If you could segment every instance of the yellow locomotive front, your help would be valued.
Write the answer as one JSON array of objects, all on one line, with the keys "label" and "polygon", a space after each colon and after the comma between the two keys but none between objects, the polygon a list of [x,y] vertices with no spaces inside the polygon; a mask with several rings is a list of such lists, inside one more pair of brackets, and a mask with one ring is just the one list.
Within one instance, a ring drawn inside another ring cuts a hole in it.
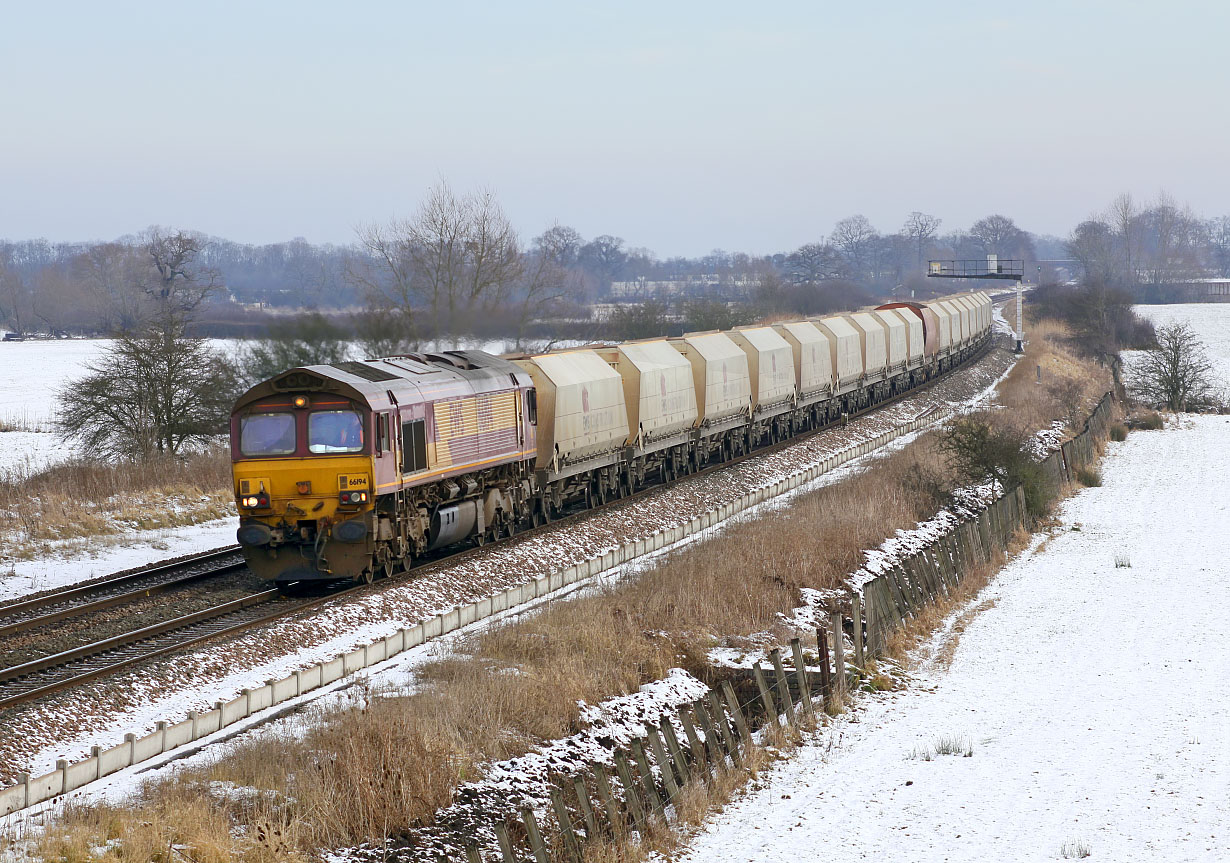
[{"label": "yellow locomotive front", "polygon": [[345,578],[369,580],[374,576],[374,473],[370,410],[360,401],[317,389],[311,392],[313,376],[303,372],[283,377],[281,389],[310,390],[297,392],[250,392],[237,406],[230,422],[234,485],[240,521],[237,537],[251,569],[263,578],[281,583]]}]

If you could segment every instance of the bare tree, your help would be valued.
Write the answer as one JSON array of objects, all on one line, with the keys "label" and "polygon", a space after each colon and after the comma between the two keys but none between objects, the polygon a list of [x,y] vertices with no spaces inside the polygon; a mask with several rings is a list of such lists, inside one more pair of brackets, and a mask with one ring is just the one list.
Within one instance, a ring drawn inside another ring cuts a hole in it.
[{"label": "bare tree", "polygon": [[1123,193],[1116,197],[1108,209],[1106,217],[1111,230],[1116,237],[1123,264],[1122,276],[1130,286],[1138,280],[1137,268],[1139,263],[1142,229],[1141,220],[1141,212],[1135,203],[1130,193]]},{"label": "bare tree", "polygon": [[860,213],[837,221],[830,237],[832,243],[840,251],[848,266],[848,274],[855,277],[861,277],[866,273],[872,245],[877,236],[877,232],[868,219]]},{"label": "bare tree", "polygon": [[787,261],[788,271],[793,282],[811,284],[839,275],[841,268],[840,254],[834,245],[826,242],[816,242],[803,245],[789,255]]},{"label": "bare tree", "polygon": [[155,300],[165,327],[175,327],[177,322],[191,316],[210,295],[220,288],[222,283],[220,273],[214,268],[205,265],[199,260],[208,242],[202,235],[192,232],[154,227],[146,235],[144,247],[149,259],[150,268],[142,278],[141,286],[145,293]]},{"label": "bare tree", "polygon": [[1019,245],[1022,232],[1009,217],[998,214],[993,214],[977,221],[971,227],[969,233],[981,248],[984,254],[995,254],[1006,256],[1013,254]]},{"label": "bare tree", "polygon": [[58,428],[61,436],[76,443],[81,451],[96,457],[139,459],[161,454],[179,454],[189,445],[202,443],[223,431],[236,388],[228,366],[202,340],[166,340],[157,333],[120,336],[104,356],[89,367],[90,373],[61,390]]},{"label": "bare tree", "polygon": [[901,233],[909,239],[916,252],[916,264],[921,267],[927,248],[937,235],[942,222],[940,218],[917,211],[913,211],[907,218]]},{"label": "bare tree", "polygon": [[1098,219],[1090,219],[1078,224],[1064,246],[1070,256],[1081,264],[1087,283],[1107,284],[1115,281],[1117,272],[1115,253],[1116,240],[1112,230],[1108,224]]},{"label": "bare tree", "polygon": [[1137,398],[1153,407],[1164,407],[1174,411],[1208,408],[1215,405],[1216,401],[1213,384],[1213,369],[1203,345],[1188,325],[1175,323],[1157,330],[1157,346],[1144,352],[1131,374],[1131,389]]},{"label": "bare tree", "polygon": [[562,266],[569,267],[575,266],[578,262],[580,251],[584,244],[582,236],[574,228],[556,223],[534,239],[533,244],[534,251],[553,260]]},{"label": "bare tree", "polygon": [[444,180],[432,188],[412,219],[362,227],[358,236],[369,257],[351,270],[350,277],[365,291],[374,307],[397,308],[405,320],[417,320],[419,310],[425,308],[433,331],[457,334],[472,322],[471,317],[476,311],[490,311],[504,304],[523,273],[518,237],[507,217],[490,190],[458,198]]}]

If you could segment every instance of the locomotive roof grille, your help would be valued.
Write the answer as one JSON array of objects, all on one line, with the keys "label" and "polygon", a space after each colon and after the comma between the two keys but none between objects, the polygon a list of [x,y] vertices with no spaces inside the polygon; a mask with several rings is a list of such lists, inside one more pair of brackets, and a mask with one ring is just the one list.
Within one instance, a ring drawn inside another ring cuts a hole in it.
[{"label": "locomotive roof grille", "polygon": [[372,382],[381,382],[400,379],[398,376],[359,361],[345,361],[332,364],[333,367]]}]

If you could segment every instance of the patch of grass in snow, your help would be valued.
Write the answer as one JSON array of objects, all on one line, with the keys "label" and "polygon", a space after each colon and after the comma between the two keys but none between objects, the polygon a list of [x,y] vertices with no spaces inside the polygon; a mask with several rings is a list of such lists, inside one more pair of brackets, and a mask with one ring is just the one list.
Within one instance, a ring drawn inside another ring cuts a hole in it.
[{"label": "patch of grass in snow", "polygon": [[1149,412],[1132,416],[1127,419],[1127,426],[1132,429],[1139,430],[1160,430],[1164,428],[1165,423],[1163,418],[1158,412]]},{"label": "patch of grass in snow", "polygon": [[1131,568],[1132,564],[1129,555],[1124,552],[1119,552],[1114,555],[1114,563],[1116,568]]},{"label": "patch of grass in snow", "polygon": [[933,748],[936,755],[948,755],[966,757],[973,757],[973,746],[971,738],[967,736],[942,736],[935,741]]},{"label": "patch of grass in snow", "polygon": [[1091,856],[1091,846],[1083,840],[1077,839],[1065,841],[1061,846],[1060,851],[1060,856],[1065,859],[1082,859]]},{"label": "patch of grass in snow", "polygon": [[26,560],[63,550],[74,542],[117,539],[136,531],[186,527],[233,514],[228,452],[217,450],[138,463],[106,463],[81,459],[62,463],[38,472],[12,471],[0,472],[0,559]]},{"label": "patch of grass in snow", "polygon": [[1109,436],[1112,441],[1121,442],[1125,441],[1128,434],[1128,427],[1121,423],[1114,423],[1109,430]]},{"label": "patch of grass in snow", "polygon": [[1076,474],[1076,480],[1086,487],[1100,487],[1102,484],[1102,476],[1099,468],[1095,466],[1077,467]]}]

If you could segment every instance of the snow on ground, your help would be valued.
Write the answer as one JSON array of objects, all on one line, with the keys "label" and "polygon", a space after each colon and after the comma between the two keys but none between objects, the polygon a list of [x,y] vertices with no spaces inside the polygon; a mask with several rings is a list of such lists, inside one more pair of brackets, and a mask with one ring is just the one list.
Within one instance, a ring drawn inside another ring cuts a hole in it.
[{"label": "snow on ground", "polygon": [[[1061,507],[1056,535],[1008,565],[964,614],[968,622],[946,666],[953,621],[929,644],[915,683],[902,692],[873,696],[767,775],[763,787],[724,810],[693,842],[684,859],[692,861],[865,860],[926,861],[1055,860],[1081,843],[1099,860],[1224,860],[1230,843],[1230,704],[1220,691],[1230,673],[1230,644],[1224,636],[1230,585],[1221,572],[1230,467],[1213,457],[1230,442],[1230,418],[1192,416],[1160,432],[1138,432],[1111,446],[1103,466],[1104,486],[1084,490]],[[944,737],[968,743],[972,756],[933,754]],[[1115,555],[1126,555],[1132,566],[1117,569]]]},{"label": "snow on ground", "polygon": [[108,542],[78,547],[73,555],[59,555],[27,561],[13,561],[7,571],[0,571],[0,601],[7,601],[26,595],[148,565],[158,561],[235,545],[235,519],[226,518],[195,525],[189,529],[180,528],[136,531]]},{"label": "snow on ground", "polygon": [[63,445],[50,430],[56,414],[57,391],[67,381],[83,373],[87,365],[105,350],[109,340],[56,340],[0,343],[0,428],[15,428],[16,432],[0,432],[0,472],[38,470],[66,457]]}]

